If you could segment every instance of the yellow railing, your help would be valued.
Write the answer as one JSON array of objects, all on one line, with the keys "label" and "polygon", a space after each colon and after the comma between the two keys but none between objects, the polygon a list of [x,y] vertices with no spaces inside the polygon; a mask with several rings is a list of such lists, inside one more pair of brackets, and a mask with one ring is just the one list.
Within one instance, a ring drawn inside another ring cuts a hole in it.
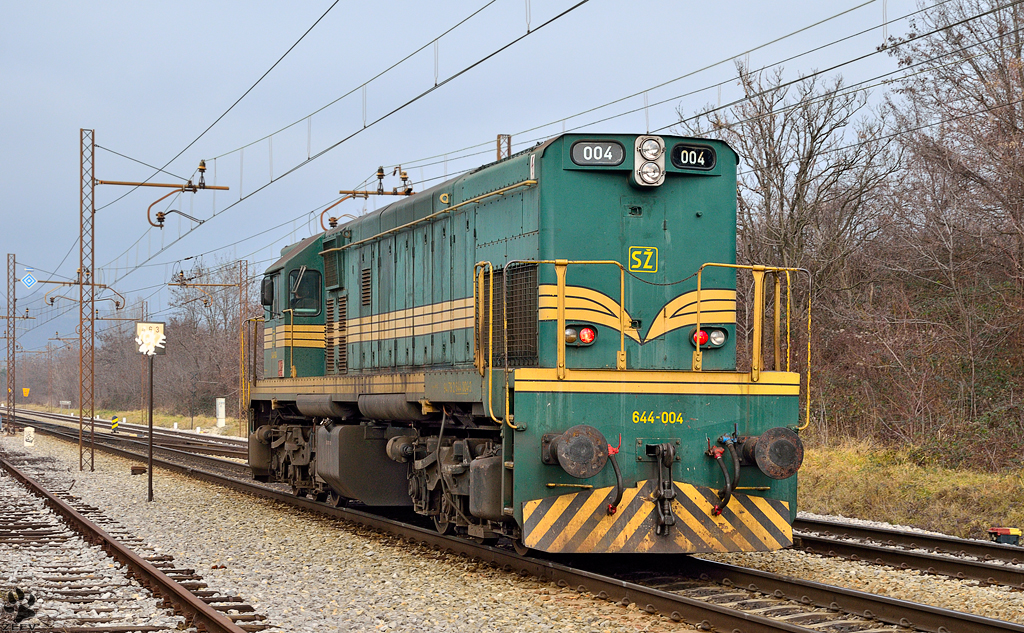
[{"label": "yellow railing", "polygon": [[424,217],[378,233],[367,238],[321,251],[317,254],[322,256],[330,253],[342,251],[394,234],[413,228],[421,224],[428,223],[445,214],[450,214],[464,206],[475,204],[492,197],[507,195],[519,189],[532,186],[537,184],[537,180],[530,179],[519,182],[488,193],[483,194],[445,208]]},{"label": "yellow railing", "polygon": [[[554,264],[557,283],[556,311],[557,317],[556,337],[557,353],[557,377],[561,380],[566,378],[566,278],[568,265],[612,265],[619,269],[620,292],[619,303],[619,320],[620,348],[617,354],[616,370],[626,370],[625,331],[628,326],[624,304],[625,296],[625,268],[620,262],[608,260],[560,260],[513,260],[506,263],[505,270],[514,264]],[[474,283],[473,292],[475,316],[474,321],[474,340],[478,343],[481,339],[483,295],[485,273],[488,280],[487,312],[488,318],[487,328],[488,352],[486,360],[476,344],[475,363],[480,374],[488,377],[488,407],[490,416],[498,425],[503,422],[494,415],[492,402],[493,386],[493,350],[494,268],[491,262],[478,262],[474,267]],[[503,290],[501,299],[503,308],[504,354],[505,361],[504,372],[505,414],[504,422],[512,428],[518,428],[512,423],[513,417],[509,412],[510,386],[508,360],[507,315],[506,294],[507,277],[503,276]]]},{"label": "yellow railing", "polygon": [[[763,326],[765,306],[765,296],[764,278],[766,273],[774,275],[775,287],[773,345],[775,371],[782,371],[781,344],[781,273],[785,273],[787,282],[786,321],[786,371],[790,371],[790,351],[791,345],[790,318],[792,301],[790,273],[796,272],[806,274],[810,285],[810,273],[806,269],[786,267],[775,267],[759,265],[744,265],[713,263],[705,263],[699,268],[697,276],[696,325],[695,332],[699,332],[701,325],[701,299],[702,275],[704,268],[711,267],[727,268],[739,270],[751,270],[754,282],[753,298],[754,307],[751,349],[751,381],[756,382],[760,380],[760,374],[763,369]],[[807,332],[805,422],[797,428],[802,431],[809,424],[810,416],[811,346],[811,295],[808,291],[807,303]],[[702,349],[697,345],[693,354],[692,371],[702,371]]]},{"label": "yellow railing", "polygon": [[[250,402],[251,388],[255,381],[257,375],[256,364],[257,352],[257,340],[256,335],[259,323],[264,322],[264,317],[251,317],[243,321],[240,330],[240,356],[243,360],[240,375],[240,399],[243,404],[241,417],[248,417],[246,413]],[[251,366],[246,363],[244,359],[246,326],[249,322],[253,322],[253,332],[250,338],[250,346],[252,355]],[[258,347],[262,353],[263,344]]]}]

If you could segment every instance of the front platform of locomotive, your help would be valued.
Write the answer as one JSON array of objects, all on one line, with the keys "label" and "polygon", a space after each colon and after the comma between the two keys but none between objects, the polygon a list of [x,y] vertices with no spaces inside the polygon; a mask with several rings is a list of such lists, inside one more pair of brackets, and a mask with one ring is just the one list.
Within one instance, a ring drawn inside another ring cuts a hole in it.
[{"label": "front platform of locomotive", "polygon": [[[768,267],[736,267],[736,154],[723,142],[654,135],[565,136],[552,140],[535,159],[531,175],[543,183],[539,203],[539,262],[506,265],[535,267],[539,287],[538,362],[534,367],[507,367],[507,382],[493,385],[492,398],[508,402],[503,460],[514,513],[526,547],[549,552],[580,553],[648,552],[681,553],[776,550],[790,546],[796,510],[797,476],[804,449],[799,438],[801,374],[788,368],[786,285],[798,272]],[[743,327],[737,327],[736,279],[754,288]]]}]

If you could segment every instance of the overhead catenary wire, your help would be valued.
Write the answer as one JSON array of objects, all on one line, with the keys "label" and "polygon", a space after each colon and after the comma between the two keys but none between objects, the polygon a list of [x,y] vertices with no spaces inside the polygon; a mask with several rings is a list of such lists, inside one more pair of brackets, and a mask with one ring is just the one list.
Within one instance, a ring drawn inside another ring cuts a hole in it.
[{"label": "overhead catenary wire", "polygon": [[[210,160],[224,157],[261,142],[275,135],[279,134],[304,121],[311,121],[312,117],[358,91],[363,91],[363,117],[365,126],[366,114],[365,116],[366,102],[365,90],[368,85],[404,63],[428,47],[437,43],[441,39],[498,1],[496,0],[490,1],[412,52],[395,62],[366,81],[356,86],[340,96],[301,118],[251,142],[215,156]],[[435,48],[435,86],[437,82],[436,53]]]},{"label": "overhead catenary wire", "polygon": [[[362,133],[444,86],[504,51],[589,2],[591,0],[581,0],[538,26],[529,33],[520,36],[464,67],[437,84],[428,88],[373,120],[365,126],[354,131],[333,144],[286,170],[275,179],[259,186],[239,199],[211,215],[204,223],[223,214],[245,200],[323,156]],[[147,263],[190,234],[199,227],[192,227],[178,237],[163,245],[154,253],[150,253],[142,263]],[[119,281],[132,272],[130,271],[114,281]]]},{"label": "overhead catenary wire", "polygon": [[[895,74],[899,73],[903,73],[903,77],[906,77],[905,70],[907,69],[901,69],[890,73],[884,74],[861,83],[850,86],[845,86],[841,92],[851,92],[858,91],[870,86],[865,85],[867,82],[872,81]],[[246,240],[242,240],[240,241],[234,242],[226,247],[221,247],[217,249],[213,249],[204,254],[213,253],[223,248],[227,248],[241,243]],[[285,223],[283,223],[275,227],[269,228],[262,231],[256,236],[261,235],[268,233],[275,228],[282,227]],[[989,40],[985,40],[981,42],[976,42],[972,43],[965,47],[960,50],[962,50],[988,42]],[[430,181],[439,179],[447,176],[437,176],[439,177],[429,178],[424,181]],[[827,93],[817,98],[826,98],[832,93]],[[924,60],[918,63],[921,65],[925,64],[928,60]],[[955,54],[956,50],[948,53],[945,53],[945,55]],[[721,109],[729,108],[728,103]],[[299,217],[308,216],[309,213],[298,216]],[[256,253],[257,251],[263,249],[257,249]],[[1008,4],[1003,6],[1009,6]],[[928,33],[923,35],[929,35]],[[158,265],[157,263],[152,265]],[[796,81],[801,81],[800,79]],[[676,125],[675,123],[671,125]],[[664,129],[663,127],[659,129]],[[745,173],[744,171],[740,173]],[[290,222],[294,220],[289,220]],[[797,106],[793,106],[792,108]]]},{"label": "overhead catenary wire", "polygon": [[[806,26],[791,32],[778,38],[769,41],[762,44],[749,49],[742,54],[762,49],[772,44],[794,36],[798,34],[806,31],[817,26],[828,22],[865,6],[870,4],[877,0],[869,0],[868,2],[864,2],[848,9],[835,14],[829,17]],[[439,35],[429,42],[425,44],[415,51],[401,60],[397,62],[383,71],[382,71],[368,81],[363,84],[364,85],[385,74],[411,57],[431,44],[432,42],[435,43],[443,37],[488,7],[497,0],[492,0],[478,9],[462,20]],[[315,114],[321,111],[340,100],[349,94],[360,88],[356,87],[341,97],[327,104],[321,108],[308,115],[302,119],[300,119],[294,123],[290,124],[273,133],[260,138],[244,146],[238,150],[232,150],[235,151],[241,151],[245,147],[259,142],[270,137],[274,134],[278,133],[296,124],[301,122],[303,119],[307,120],[307,130],[308,134],[307,145],[307,160],[311,160],[313,158],[310,156],[311,144],[311,117]],[[675,78],[666,82],[661,83],[646,89],[644,92],[650,91],[669,84],[694,75],[695,74],[703,71],[726,62],[730,60],[735,58],[737,56],[731,56],[730,58],[724,59],[719,61],[714,64],[709,65],[703,68],[683,75]],[[602,105],[595,108],[588,109],[570,116],[560,119],[563,123],[563,132],[564,130],[564,121],[573,118],[580,116],[587,113],[628,99],[641,93],[634,93],[634,95],[629,95],[613,101]],[[551,124],[546,124],[541,126],[536,126],[523,131],[516,133],[517,135],[527,133],[531,131],[543,128]],[[119,259],[127,253],[133,247],[129,246],[129,248],[123,253],[115,258],[115,260]],[[213,159],[215,161],[216,158],[224,156],[229,154],[232,152],[227,152],[219,155]],[[240,197],[239,201],[244,199],[241,195],[241,170],[240,172]],[[480,151],[482,152],[476,152],[472,155],[480,155],[486,152]],[[470,146],[470,148],[475,147],[480,147],[486,144],[479,144],[474,146]],[[905,19],[908,16],[902,16],[901,18],[897,18],[897,20]],[[262,80],[270,70],[269,70],[259,79]],[[942,4],[951,0],[944,0],[938,4]],[[287,51],[290,52],[294,48],[295,44]],[[309,27],[311,28],[302,36],[304,37],[313,27]],[[218,122],[224,116],[223,114],[218,118]],[[232,106],[233,107],[240,101],[242,97]],[[136,245],[142,238],[141,236],[136,242]],[[178,155],[179,157],[185,150],[181,151]],[[817,50],[824,47],[818,47],[818,49],[812,49],[812,50]],[[244,94],[248,94],[251,89]],[[522,145],[521,143],[517,143],[517,145]],[[825,46],[832,45],[830,44],[826,44]],[[313,26],[317,26],[315,22]],[[321,16],[320,20],[321,19],[325,16]],[[463,150],[455,150],[458,151],[465,151]],[[280,58],[283,59],[284,55]],[[252,86],[255,87],[256,83]],[[330,6],[333,8],[333,4]],[[913,14],[907,14],[912,16]],[[878,27],[872,27],[873,29]],[[847,37],[842,39],[848,39]],[[217,164],[214,161],[214,165]],[[842,40],[836,40],[839,41],[844,41]],[[207,131],[210,129],[208,127]],[[242,160],[240,156],[240,161]],[[287,55],[287,52],[284,54]],[[277,61],[280,62],[280,59]],[[326,15],[326,11],[324,15]],[[299,41],[301,41],[301,37]],[[192,144],[194,144],[194,140]],[[223,113],[226,114],[227,112]]]},{"label": "overhead catenary wire", "polygon": [[[244,171],[243,166],[244,168],[243,160],[242,156],[244,151],[244,148],[250,146],[263,140],[267,139],[272,136],[272,134],[260,138],[253,142],[248,144],[241,147],[237,150],[232,151],[238,151],[240,155],[240,169],[239,174],[240,172],[239,181],[239,200],[236,202],[240,202],[249,197],[250,196],[243,196],[243,188],[242,175]],[[444,31],[441,35],[437,36],[434,40],[435,41],[443,37],[479,13],[496,2],[498,0],[492,0],[487,3],[480,8],[475,11],[465,18],[461,20],[453,26]],[[414,55],[425,47],[430,45],[429,41],[428,43],[418,49],[398,62],[397,62],[383,71],[379,73],[369,81],[362,84],[364,86],[371,81],[381,76],[398,65],[402,63],[410,57]],[[311,117],[315,114],[321,111],[325,108],[336,102],[342,98],[344,98],[344,96],[330,103],[316,111],[315,111],[303,119],[309,118],[310,122],[308,125],[308,129],[311,130]],[[173,241],[169,244],[163,246],[157,254],[164,251],[178,241],[183,237],[191,232],[196,227],[192,227],[194,228],[190,230],[183,235],[179,235],[178,239]],[[585,0],[577,4],[566,11],[551,19],[549,22],[553,21],[557,19],[563,15],[570,12],[582,4],[584,4],[589,0]],[[317,156],[312,156],[308,153],[311,148],[311,138],[307,146],[307,158],[306,163],[313,161]],[[125,251],[115,257],[112,261],[115,261],[126,255],[131,250],[132,246],[129,246]],[[216,165],[216,159],[230,154],[233,152],[227,152],[217,156],[209,160],[213,160],[215,162],[212,164]],[[284,57],[286,55],[298,44],[298,40],[288,51],[278,61],[275,65],[281,61]],[[142,237],[141,235],[138,241],[137,239],[136,244],[146,235],[150,233],[152,229],[148,229]],[[358,86],[344,95],[346,96],[359,89]],[[272,67],[259,79],[261,80],[274,68]],[[265,188],[265,186],[257,189],[250,193],[256,193]],[[317,24],[315,22],[314,25],[310,27],[302,37],[303,37]],[[155,255],[151,252],[150,255],[145,261],[149,261]],[[232,108],[246,95],[242,94],[244,95],[238,99],[232,107]],[[189,147],[197,141],[202,135],[199,136],[191,143],[190,143]],[[216,209],[210,219],[215,216],[219,214]],[[365,124],[365,118],[364,120],[364,130],[368,127],[373,127]],[[257,84],[255,84],[244,94],[247,94]],[[283,130],[296,124],[294,123],[281,129]],[[226,112],[218,118],[218,121],[223,118],[224,114],[228,114]],[[180,155],[186,150],[182,150],[175,158]],[[121,196],[121,197],[114,201],[116,202],[125,196]],[[290,172],[294,170],[290,170],[287,173],[282,175],[282,177],[288,173],[292,173]],[[206,131],[207,131],[214,126],[212,124]],[[275,181],[271,176],[271,183]],[[332,9],[336,2],[330,6]],[[317,155],[321,155],[326,152],[322,152]],[[230,208],[235,205],[231,205],[227,208]],[[440,87],[438,84],[434,87]],[[325,16],[322,15],[320,19],[321,19]],[[302,122],[301,118],[298,122]],[[168,164],[174,160],[173,158],[172,161],[169,161]],[[326,15],[327,11],[323,14]],[[300,38],[299,40],[300,42],[302,38]],[[205,130],[203,134],[206,134]],[[332,147],[328,149],[333,149],[333,147]],[[302,164],[298,165],[302,167]],[[109,204],[108,204],[104,206],[109,206]],[[222,209],[222,213],[225,209]],[[329,7],[328,11],[331,9]],[[256,82],[259,83],[259,80]],[[390,112],[388,116],[390,116]],[[364,112],[365,114],[365,107]]]},{"label": "overhead catenary wire", "polygon": [[[633,93],[546,123],[512,133],[515,136],[526,134],[623,102],[696,75],[734,60],[738,57],[747,55],[829,22],[870,4],[878,0],[870,0],[850,8],[734,55],[724,58],[700,68]],[[846,41],[877,29],[881,25],[877,25],[845,37],[827,43],[766,66],[764,68],[775,66]],[[473,149],[490,146],[493,141],[486,141],[458,149],[414,160],[399,161],[404,165],[416,166],[423,161],[433,160]],[[900,21],[928,10],[923,8],[894,19],[888,23]],[[723,85],[733,80],[729,79],[691,92],[686,94],[691,94]],[[941,0],[935,6],[947,3],[953,0]],[[534,139],[524,143],[515,143],[519,145],[528,144],[537,141]],[[472,155],[478,155],[485,152],[477,152]]]},{"label": "overhead catenary wire", "polygon": [[[770,64],[766,64],[753,73],[761,72],[833,45],[867,33],[878,28],[878,25],[872,27]],[[871,52],[834,65],[827,69],[803,76],[788,83],[793,84],[811,77],[827,73],[878,54],[887,52],[886,48],[879,48]],[[646,106],[640,106],[602,118],[589,121],[567,129],[563,128],[563,133],[577,131],[624,116],[637,113],[644,110]],[[544,128],[559,122],[583,115],[623,101],[644,93],[635,93],[630,96],[621,98],[567,117],[521,131],[515,134],[524,134]],[[968,22],[1020,3],[1023,0],[1016,0],[985,12],[967,18],[953,25],[947,25],[924,34],[917,34],[913,39],[919,39],[924,36],[932,35],[952,26]],[[730,79],[663,99],[647,106],[652,105],[656,106],[675,101],[703,91],[730,83],[734,79]],[[889,21],[887,24],[903,20],[948,3],[953,0],[943,0],[934,5],[914,11]],[[758,95],[748,95],[743,98],[726,104],[719,104],[716,108],[705,111],[710,112],[730,108]],[[527,146],[543,140],[547,136],[540,136],[515,144],[519,146]],[[686,121],[682,119],[651,130],[651,132],[659,132]],[[691,76],[698,71],[693,72],[678,78],[647,89],[652,90],[683,78]],[[400,164],[412,166],[424,166],[437,163],[420,164],[416,159],[412,161],[404,161]],[[489,153],[490,149],[472,153],[457,158],[457,159]],[[719,65],[736,58],[734,56],[706,67],[702,70]],[[486,146],[490,142],[486,142],[467,147],[460,151]],[[804,31],[809,27],[805,27],[790,34],[791,35]],[[766,44],[749,50],[754,51],[767,45]],[[828,20],[823,20],[815,24],[820,24]],[[438,158],[433,156],[423,160]],[[785,38],[778,38],[774,41]]]},{"label": "overhead catenary wire", "polygon": [[[679,123],[677,121],[676,123],[670,124],[667,126],[665,127],[670,127],[671,125],[675,125]],[[1001,8],[1005,8],[1007,6],[1011,6],[1009,5],[1003,5],[1005,6]],[[171,245],[167,245],[168,249]],[[573,115],[573,117],[576,116],[580,116],[578,115]],[[662,128],[658,128],[661,129],[666,129],[664,127]],[[161,252],[164,252],[162,251],[167,249],[162,249]],[[895,20],[892,20],[892,22],[895,22]],[[484,154],[482,152],[478,154]],[[580,129],[578,128],[572,128],[575,129]],[[861,6],[863,5],[859,5],[857,6]],[[152,259],[152,258],[153,257],[149,258]],[[863,3],[866,4],[868,3]],[[856,8],[858,7],[853,7]],[[521,143],[516,143],[519,144]],[[432,179],[427,179],[430,180]],[[627,112],[626,114],[628,114]],[[887,22],[887,24],[888,24],[888,23]],[[586,112],[586,111],[585,110],[585,112]],[[571,118],[571,117],[570,116],[570,118]],[[563,118],[563,120],[564,120],[564,119]],[[481,142],[481,144],[482,144],[482,143]],[[310,156],[310,158],[311,158],[311,157]],[[179,237],[179,239],[180,239],[180,238]],[[176,242],[176,241],[175,240],[175,242]],[[173,243],[172,242],[172,244],[173,244]],[[159,254],[159,253],[158,252],[158,254]],[[154,254],[154,256],[155,256],[155,255]],[[67,257],[66,256],[66,258],[67,258]],[[148,260],[147,259],[147,261],[148,261]]]}]

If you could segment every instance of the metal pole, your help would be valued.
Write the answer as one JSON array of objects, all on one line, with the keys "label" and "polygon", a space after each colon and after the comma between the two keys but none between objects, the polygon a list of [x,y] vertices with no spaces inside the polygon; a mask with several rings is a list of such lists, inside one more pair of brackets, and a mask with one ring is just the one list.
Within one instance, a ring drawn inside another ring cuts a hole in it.
[{"label": "metal pole", "polygon": [[[140,418],[146,407],[146,361],[144,356],[141,360],[140,374],[141,378],[140,393]],[[140,322],[146,322],[146,302],[144,299],[141,303],[141,309]]]},{"label": "metal pole", "polygon": [[149,355],[149,383],[148,404],[149,416],[148,429],[149,433],[148,446],[148,502],[154,501],[153,488],[153,401],[154,369],[154,359],[153,355]]},{"label": "metal pole", "polygon": [[95,207],[94,203],[95,185],[94,174],[95,140],[94,130],[80,129],[81,147],[80,248],[79,285],[80,290],[79,355],[79,409],[79,431],[80,471],[85,469],[84,427],[85,415],[89,415],[90,429],[89,471],[94,471],[95,444],[94,421],[95,416],[94,401],[94,355],[95,281],[95,244],[94,233]]},{"label": "metal pole", "polygon": [[48,407],[48,411],[52,412],[53,390],[52,356],[52,343],[48,342],[47,345],[47,364],[48,386],[48,397],[47,401]]},{"label": "metal pole", "polygon": [[[7,293],[7,333],[6,337],[7,349],[7,404],[5,413],[7,422],[6,431],[13,431],[15,416],[15,396],[14,391],[16,387],[15,377],[16,367],[16,334],[15,323],[16,298],[15,293],[16,259],[14,254],[7,254]],[[0,432],[4,431],[4,426],[0,423]]]}]

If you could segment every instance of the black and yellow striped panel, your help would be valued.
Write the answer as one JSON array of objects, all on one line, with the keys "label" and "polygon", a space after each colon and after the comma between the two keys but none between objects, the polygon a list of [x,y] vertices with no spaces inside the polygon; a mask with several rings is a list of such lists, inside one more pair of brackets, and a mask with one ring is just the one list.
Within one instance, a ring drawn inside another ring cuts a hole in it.
[{"label": "black and yellow striped panel", "polygon": [[710,488],[674,482],[676,494],[672,507],[676,520],[669,533],[663,536],[656,534],[658,513],[653,494],[657,487],[656,480],[640,481],[635,488],[627,488],[615,514],[609,515],[607,509],[614,497],[614,487],[596,489],[524,502],[524,543],[530,548],[555,553],[697,553],[778,550],[792,545],[789,504],[783,501],[735,493],[720,516],[713,516],[712,511],[718,500],[717,492]]}]

